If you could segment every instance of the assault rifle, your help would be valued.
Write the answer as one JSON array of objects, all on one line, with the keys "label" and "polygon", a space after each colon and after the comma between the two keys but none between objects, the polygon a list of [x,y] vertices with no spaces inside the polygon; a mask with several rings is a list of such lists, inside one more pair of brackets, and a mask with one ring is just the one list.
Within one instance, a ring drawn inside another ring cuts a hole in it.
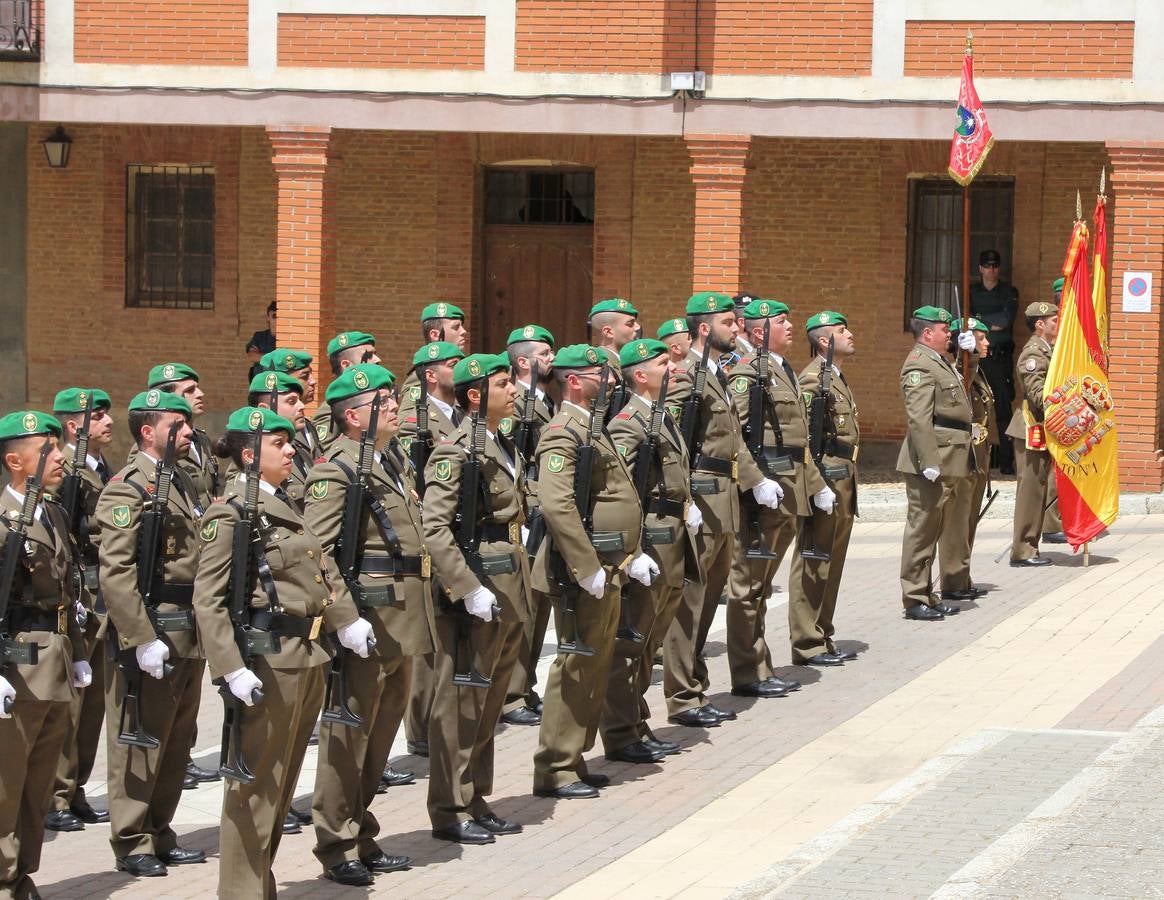
[{"label": "assault rifle", "polygon": [[[35,512],[43,494],[43,479],[47,458],[52,448],[51,442],[46,440],[40,452],[35,475],[25,481],[24,500],[18,518],[9,524],[3,551],[3,561],[0,565],[0,674],[16,664],[35,665],[38,661],[39,646],[34,642],[29,643],[12,640],[9,635],[10,603],[16,579],[17,568],[24,551],[26,537],[35,520]],[[6,698],[3,710],[6,715],[11,712],[13,699]]]},{"label": "assault rifle", "polygon": [[[825,437],[824,436],[833,371],[833,364],[835,345],[835,336],[830,336],[826,356],[821,362],[818,387],[810,405],[809,428],[809,448],[812,458],[824,477],[832,476],[823,462]],[[816,547],[815,536],[815,522],[817,514],[810,499],[809,516],[805,517],[801,525],[800,554],[802,558],[824,561],[831,560],[829,549]]]},{"label": "assault rifle", "polygon": [[[762,345],[756,348],[754,364],[756,379],[750,390],[748,404],[748,422],[743,430],[746,446],[759,466],[766,476],[794,471],[794,465],[784,448],[782,429],[779,420],[772,407],[768,392],[770,377],[770,355],[769,346],[771,318],[764,318]],[[742,494],[742,500],[748,516],[748,530],[752,541],[745,551],[745,557],[749,559],[778,559],[777,555],[766,547],[761,540],[760,505],[750,491]],[[769,422],[772,426],[776,443],[774,458],[766,452],[764,446],[765,426]]]},{"label": "assault rifle", "polygon": [[430,424],[426,372],[418,367],[417,371],[420,392],[416,408],[416,418],[417,430],[409,449],[409,454],[415,471],[416,490],[422,499],[425,492],[425,469],[434,444],[434,439]]},{"label": "assault rifle", "polygon": [[82,534],[83,518],[80,507],[80,496],[81,472],[87,464],[87,460],[93,402],[92,392],[89,392],[81,426],[78,430],[72,462],[72,469],[65,477],[62,483],[60,493],[60,502],[67,516],[71,530],[80,546],[86,548],[89,542],[87,534]]},{"label": "assault rifle", "polygon": [[[515,432],[515,445],[519,454],[525,461],[525,477],[527,482],[536,481],[538,470],[535,455],[538,438],[536,414],[537,388],[540,379],[539,362],[535,360],[531,363],[530,384],[522,400],[521,412]],[[527,553],[532,558],[540,547],[546,532],[546,524],[538,506],[533,506],[528,524],[529,535],[526,544]]]},{"label": "assault rifle", "polygon": [[681,431],[693,466],[700,451],[702,444],[702,429],[700,425],[700,414],[706,382],[711,340],[709,335],[706,339],[701,358],[694,371],[692,392],[683,402],[681,413]]}]

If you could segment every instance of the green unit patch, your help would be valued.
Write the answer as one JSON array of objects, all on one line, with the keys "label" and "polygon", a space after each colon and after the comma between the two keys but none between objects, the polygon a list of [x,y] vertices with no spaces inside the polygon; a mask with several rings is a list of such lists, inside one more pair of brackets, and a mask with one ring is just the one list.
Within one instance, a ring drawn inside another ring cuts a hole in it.
[{"label": "green unit patch", "polygon": [[437,460],[434,465],[434,476],[437,481],[447,482],[451,477],[451,461],[447,460]]},{"label": "green unit patch", "polygon": [[667,411],[677,423],[681,417],[682,409],[681,405],[667,405]]},{"label": "green unit patch", "polygon": [[616,446],[620,455],[625,458],[628,456],[629,450],[628,446],[620,444]]},{"label": "green unit patch", "polygon": [[921,381],[921,373],[917,371],[913,371],[909,373],[907,380],[909,384],[915,386],[919,385]]},{"label": "green unit patch", "polygon": [[746,378],[741,376],[736,378],[732,383],[732,386],[735,393],[740,394],[747,393],[748,387],[748,383]]},{"label": "green unit patch", "polygon": [[411,401],[415,402],[419,400],[421,393],[421,388],[417,386],[410,387],[408,396]]},{"label": "green unit patch", "polygon": [[498,428],[499,432],[504,436],[508,436],[512,433],[514,424],[512,417],[505,417],[500,421]]},{"label": "green unit patch", "polygon": [[130,507],[127,505],[117,505],[111,511],[112,521],[115,526],[119,528],[125,528],[129,526],[131,519]]},{"label": "green unit patch", "polygon": [[311,486],[310,493],[313,500],[321,500],[325,498],[328,492],[329,486],[329,482],[324,480],[313,483]]},{"label": "green unit patch", "polygon": [[326,423],[321,422],[321,423],[316,424],[315,428],[317,436],[321,441],[326,440],[329,435],[329,425]]},{"label": "green unit patch", "polygon": [[405,453],[410,453],[410,449],[413,442],[413,437],[409,436],[403,436],[399,438],[400,444]]},{"label": "green unit patch", "polygon": [[212,542],[216,537],[218,528],[219,520],[216,519],[206,522],[200,530],[200,536],[203,541],[208,542]]},{"label": "green unit patch", "polygon": [[548,470],[553,473],[559,473],[563,472],[565,460],[563,456],[559,454],[552,453],[548,455],[547,464]]},{"label": "green unit patch", "polygon": [[814,397],[815,396],[813,392],[806,392],[808,391],[802,393],[802,396],[806,410],[810,410]]}]

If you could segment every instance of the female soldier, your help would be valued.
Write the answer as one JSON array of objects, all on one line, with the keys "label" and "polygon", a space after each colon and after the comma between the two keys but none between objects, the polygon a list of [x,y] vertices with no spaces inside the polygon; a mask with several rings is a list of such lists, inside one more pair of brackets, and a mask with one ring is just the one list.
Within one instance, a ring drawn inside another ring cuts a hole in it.
[{"label": "female soldier", "polygon": [[[194,592],[194,607],[212,674],[231,693],[227,701],[239,701],[240,737],[223,762],[243,760],[254,776],[252,784],[228,779],[224,792],[220,845],[219,897],[275,897],[276,883],[271,869],[311,731],[323,702],[324,667],[332,654],[322,632],[335,630],[341,645],[365,656],[371,627],[359,614],[318,539],[306,526],[301,514],[280,487],[290,474],[294,456],[294,424],[267,408],[245,407],[232,414],[217,449],[243,472],[227,485],[223,499],[208,508],[200,533],[202,545]],[[244,635],[230,618],[234,529],[253,527],[257,529],[245,586]],[[255,476],[255,438],[260,438],[256,508],[252,519],[246,506],[248,479]],[[249,646],[240,650],[236,634]]]}]

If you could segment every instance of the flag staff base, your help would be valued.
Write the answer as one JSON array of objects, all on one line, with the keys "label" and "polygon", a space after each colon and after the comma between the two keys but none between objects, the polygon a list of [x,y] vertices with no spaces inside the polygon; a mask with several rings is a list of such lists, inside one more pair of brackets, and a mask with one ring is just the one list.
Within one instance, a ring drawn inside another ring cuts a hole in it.
[{"label": "flag staff base", "polygon": [[1083,567],[1088,568],[1090,564],[1089,542],[1085,542],[1082,547],[1083,553]]}]

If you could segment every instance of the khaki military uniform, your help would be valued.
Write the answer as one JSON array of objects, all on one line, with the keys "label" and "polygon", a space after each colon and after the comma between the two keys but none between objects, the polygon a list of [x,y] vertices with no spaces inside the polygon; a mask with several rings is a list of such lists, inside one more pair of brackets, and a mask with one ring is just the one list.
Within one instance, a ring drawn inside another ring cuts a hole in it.
[{"label": "khaki military uniform", "polygon": [[[730,398],[726,373],[713,371],[710,361],[695,435],[703,435],[699,453],[692,459],[691,486],[693,498],[704,519],[695,537],[700,569],[707,581],[690,583],[684,587],[683,598],[664,642],[664,691],[670,716],[706,705],[710,684],[703,651],[719,600],[728,581],[734,549],[734,536],[741,526],[741,492],[753,489],[764,477],[744,444],[738,415]],[[677,416],[693,390],[695,370],[702,356],[693,347],[673,380],[668,399],[669,410]]]},{"label": "khaki military uniform", "polygon": [[[429,728],[429,715],[434,698],[435,686],[434,658],[432,654],[424,654],[413,659],[412,684],[404,725],[407,738],[410,742],[427,741]],[[411,401],[406,409],[403,402],[398,416],[401,423],[398,443],[404,456],[410,457],[412,445],[418,430],[416,403],[420,395],[419,384],[408,392],[407,396]],[[429,414],[429,427],[434,443],[438,444],[456,431],[452,420],[442,412],[436,404],[430,400],[427,405]]]},{"label": "khaki military uniform", "polygon": [[[262,682],[263,702],[242,712],[240,752],[256,779],[251,785],[225,780],[220,838],[220,868],[218,894],[220,898],[274,897],[276,881],[270,869],[281,839],[283,821],[290,807],[310,733],[322,705],[325,669],[332,653],[325,633],[353,622],[358,613],[330,558],[325,555],[320,540],[307,528],[296,505],[262,486],[258,494],[261,540],[276,590],[271,598],[256,577],[248,589],[248,605],[254,631],[276,634],[280,645],[277,652],[252,657],[251,668]],[[233,539],[244,505],[245,482],[229,482],[224,500],[210,506],[199,532],[202,544],[194,590],[194,608],[212,676],[219,679],[245,665],[229,615]]]},{"label": "khaki military uniform", "polygon": [[[972,409],[960,375],[945,358],[924,345],[915,344],[904,362],[899,378],[907,419],[907,434],[898,455],[897,470],[903,473],[906,485],[907,509],[900,573],[904,609],[919,604],[934,606],[939,602],[932,588],[932,567],[939,538],[944,528],[967,530],[970,522],[954,520],[951,506],[960,481],[966,479],[974,470],[971,442]],[[941,475],[932,483],[921,474],[925,468],[936,468]]]},{"label": "khaki military uniform", "polygon": [[189,480],[180,477],[181,469],[175,469],[159,551],[163,574],[154,593],[156,609],[147,611],[138,588],[138,537],[147,496],[151,498],[157,464],[147,455],[140,453],[105,486],[95,511],[101,528],[100,563],[101,589],[109,613],[111,651],[131,657],[135,648],[160,638],[168,647],[172,674],[159,680],[142,673],[139,706],[141,726],[160,741],[158,748],[149,749],[117,743],[124,694],[125,674],[111,665],[106,674],[106,732],[109,761],[109,809],[111,820],[111,845],[115,856],[168,853],[178,842],[170,823],[177,807],[199,709],[203,671],[205,667],[192,612],[193,585],[198,553],[198,520]]},{"label": "khaki military uniform", "polygon": [[[199,517],[220,494],[223,482],[218,461],[213,449],[213,442],[205,431],[199,428],[194,428],[189,455],[178,460],[177,467],[183,474],[174,478],[175,482],[183,478],[183,490],[194,502]],[[127,456],[127,465],[135,464],[139,451],[135,444],[130,449]]]},{"label": "khaki military uniform", "polygon": [[[105,607],[98,594],[100,528],[95,515],[98,497],[106,482],[95,469],[87,465],[82,469],[78,505],[82,520],[79,527],[85,539],[79,549],[84,570],[80,598],[87,612],[82,630],[85,644],[85,656],[92,670],[92,685],[79,691],[70,713],[70,732],[57,767],[53,797],[53,809],[67,811],[76,799],[85,799],[84,788],[92,771],[105,718],[104,682],[106,657],[105,634]],[[67,474],[71,474],[74,449],[70,444],[66,449],[65,469]]]},{"label": "khaki military uniform", "polygon": [[[38,895],[31,876],[39,867],[46,814],[50,812],[55,770],[70,733],[70,710],[78,702],[72,663],[85,658],[84,639],[75,617],[73,579],[74,556],[68,537],[68,522],[63,510],[53,502],[42,502],[39,515],[27,532],[9,606],[9,638],[17,645],[38,645],[37,664],[18,663],[0,671],[16,691],[11,717],[0,721],[0,897],[24,898]],[[10,489],[0,489],[0,549],[8,534],[10,523],[18,519],[22,503]]]},{"label": "khaki military uniform", "polygon": [[1005,434],[1014,439],[1018,480],[1014,514],[1012,560],[1023,560],[1039,555],[1039,542],[1044,529],[1044,511],[1047,500],[1047,484],[1053,469],[1050,453],[1045,449],[1032,449],[1027,446],[1027,425],[1043,422],[1043,391],[1053,349],[1043,338],[1032,335],[1017,358],[1015,369],[1020,405],[1011,418]]},{"label": "khaki military uniform", "polygon": [[[790,545],[796,540],[802,517],[813,515],[812,496],[827,486],[808,452],[808,423],[798,380],[790,365],[770,355],[766,396],[780,425],[783,447],[778,447],[774,429],[768,421],[757,424],[764,429],[761,459],[756,461],[763,474],[779,483],[784,495],[777,509],[758,507],[756,521],[750,513],[742,516],[741,526],[734,534],[735,547],[728,586],[727,645],[733,688],[764,681],[775,674],[765,635],[765,618],[773,577]],[[731,372],[729,386],[742,429],[749,427],[749,394],[757,379],[754,352],[743,359]],[[774,555],[772,559],[750,559],[745,553],[754,544]],[[745,508],[756,503],[749,493],[740,499]],[[753,531],[758,521],[759,532]]]},{"label": "khaki military uniform", "polygon": [[[291,473],[281,487],[296,509],[302,513],[305,503],[306,480],[315,462],[315,458],[311,456],[306,446],[297,439],[293,443],[295,454],[292,461]],[[227,463],[223,482],[224,486],[232,485],[240,474],[240,470],[232,460]]]},{"label": "khaki military uniform", "polygon": [[[832,515],[814,515],[811,525],[813,546],[829,553],[829,560],[806,559],[797,552],[792,559],[789,589],[788,617],[793,663],[798,664],[815,655],[836,652],[834,618],[839,588],[854,521],[858,511],[857,493],[860,434],[857,404],[850,387],[839,369],[835,369],[830,382],[822,463],[827,484],[836,493],[836,503]],[[806,411],[820,387],[821,360],[818,356],[802,370],[798,378]]]},{"label": "khaki military uniform", "polygon": [[[405,473],[396,469],[400,459],[388,449],[373,463],[361,527],[359,589],[352,594],[361,614],[371,622],[377,644],[367,659],[346,653],[348,700],[353,712],[364,720],[361,728],[323,722],[320,728],[320,753],[312,809],[317,841],[314,853],[326,869],[379,852],[375,840],[381,826],[369,809],[407,704],[412,658],[433,651],[429,559],[423,538],[419,500]],[[305,517],[309,529],[319,537],[325,550],[335,557],[342,524],[345,488],[358,471],[359,442],[341,435],[309,477]],[[399,542],[397,557],[370,503],[379,503]],[[384,468],[385,459],[394,471]]]},{"label": "khaki military uniform", "polygon": [[[429,754],[428,811],[434,830],[492,813],[485,797],[493,791],[494,738],[510,677],[520,651],[528,609],[529,569],[520,533],[524,518],[522,463],[511,441],[501,437],[487,437],[481,461],[481,488],[477,501],[477,522],[482,542],[471,562],[457,544],[457,519],[461,504],[461,473],[472,443],[472,422],[467,418],[450,437],[435,447],[427,466],[424,518],[425,537],[433,555],[434,576],[440,580],[445,594],[437,603],[434,695],[428,732]],[[462,606],[452,606],[481,585],[496,594],[501,619],[489,622],[468,615]],[[471,668],[492,681],[487,688],[454,685],[458,662],[462,675]]]},{"label": "khaki military uniform", "polygon": [[[685,579],[700,582],[696,544],[686,524],[686,511],[691,501],[689,456],[671,414],[664,413],[656,455],[647,472],[648,498],[643,529],[643,550],[659,565],[660,573],[649,588],[631,579],[627,587],[627,624],[645,638],[639,646],[629,641],[616,641],[600,724],[604,749],[610,753],[651,736],[646,723],[650,712],[644,696],[650,686],[655,654],[661,647],[681,601]],[[623,411],[611,421],[607,432],[633,475],[650,426],[651,402],[638,395],[632,395]]]},{"label": "khaki military uniform", "polygon": [[549,593],[554,580],[549,561],[555,550],[561,556],[565,577],[575,581],[592,576],[601,566],[608,576],[601,600],[580,589],[573,622],[563,622],[563,605],[554,611],[559,640],[574,638],[596,650],[593,656],[559,653],[551,665],[546,687],[538,747],[534,760],[534,791],[552,791],[583,779],[588,774],[582,755],[593,746],[602,708],[603,690],[608,681],[618,618],[623,569],[640,551],[643,515],[629,471],[611,440],[604,433],[595,438],[595,461],[590,498],[593,508],[593,535],[621,535],[610,542],[622,548],[597,551],[582,524],[579,507],[587,499],[574,497],[574,476],[578,451],[584,443],[590,423],[590,413],[573,404],[565,403],[541,434],[538,447],[538,498],[547,528],[547,539],[533,566],[533,588]]}]

